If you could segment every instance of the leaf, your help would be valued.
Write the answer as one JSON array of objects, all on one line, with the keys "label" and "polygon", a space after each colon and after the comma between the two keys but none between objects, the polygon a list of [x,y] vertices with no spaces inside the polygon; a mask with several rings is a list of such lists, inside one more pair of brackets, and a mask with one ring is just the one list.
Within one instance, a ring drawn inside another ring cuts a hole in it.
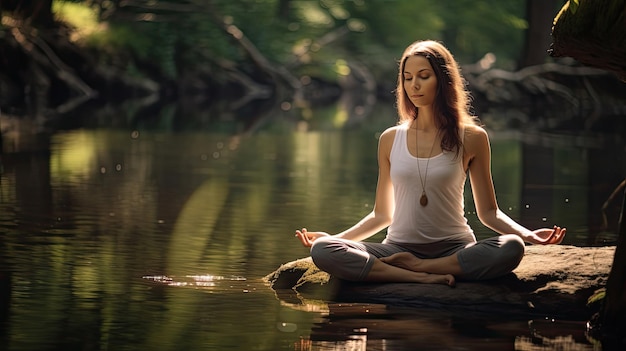
[{"label": "leaf", "polygon": [[606,295],[606,289],[604,288],[600,289],[598,289],[593,295],[589,297],[587,304],[588,305],[598,302],[604,299]]},{"label": "leaf", "polygon": [[576,13],[579,6],[579,0],[569,0],[569,11],[573,14],[575,14]]}]

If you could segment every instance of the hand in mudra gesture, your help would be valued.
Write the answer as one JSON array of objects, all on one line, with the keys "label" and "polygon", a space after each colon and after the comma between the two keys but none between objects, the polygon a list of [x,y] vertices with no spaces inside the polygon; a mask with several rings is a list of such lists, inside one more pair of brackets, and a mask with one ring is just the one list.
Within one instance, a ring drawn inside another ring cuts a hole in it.
[{"label": "hand in mudra gesture", "polygon": [[563,240],[565,236],[566,232],[566,228],[562,228],[556,225],[552,228],[542,228],[532,231],[533,235],[527,239],[530,243],[537,244],[545,245],[550,244],[560,244]]},{"label": "hand in mudra gesture", "polygon": [[296,234],[295,235],[301,242],[305,247],[310,247],[312,246],[314,241],[321,237],[326,237],[331,235],[325,232],[310,232],[305,228],[300,229],[302,230],[296,230]]}]

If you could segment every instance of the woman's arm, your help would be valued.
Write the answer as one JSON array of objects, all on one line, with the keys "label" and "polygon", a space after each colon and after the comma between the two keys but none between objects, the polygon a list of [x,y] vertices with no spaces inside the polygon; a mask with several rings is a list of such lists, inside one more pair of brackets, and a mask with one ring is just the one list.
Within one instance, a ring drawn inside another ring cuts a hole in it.
[{"label": "woman's arm", "polygon": [[467,127],[465,138],[465,148],[464,163],[469,171],[474,200],[479,220],[485,225],[500,234],[517,234],[526,242],[537,244],[559,244],[563,239],[566,229],[555,226],[554,228],[543,228],[532,231],[520,225],[499,209],[496,198],[491,172],[491,150],[488,136],[485,130],[477,126]]},{"label": "woman's arm", "polygon": [[[393,214],[394,201],[393,196],[393,188],[390,175],[390,155],[391,149],[395,135],[395,128],[389,128],[380,135],[378,147],[378,163],[379,167],[374,207],[372,211],[352,227],[335,235],[337,237],[357,241],[367,239],[386,227],[390,224]],[[304,246],[310,246],[317,238],[330,235],[324,232],[309,232],[304,228],[296,231],[296,236],[300,239]]]},{"label": "woman's arm", "polygon": [[393,192],[393,188],[390,175],[390,155],[391,149],[395,135],[395,128],[390,128],[380,135],[378,149],[378,163],[379,167],[374,208],[370,213],[352,227],[336,235],[338,237],[358,241],[366,239],[372,236],[389,225],[392,219],[394,203]]}]

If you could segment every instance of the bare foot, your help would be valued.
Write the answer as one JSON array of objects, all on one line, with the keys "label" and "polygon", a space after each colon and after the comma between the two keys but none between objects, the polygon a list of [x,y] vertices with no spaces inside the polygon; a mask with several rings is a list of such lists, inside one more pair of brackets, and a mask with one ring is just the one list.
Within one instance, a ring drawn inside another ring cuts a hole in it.
[{"label": "bare foot", "polygon": [[452,274],[436,274],[424,272],[419,268],[419,266],[422,260],[407,252],[400,252],[387,257],[380,258],[380,261],[389,265],[415,272],[418,277],[418,282],[423,283],[442,284],[454,287],[456,283],[455,278]]},{"label": "bare foot", "polygon": [[380,258],[381,261],[387,264],[401,268],[416,272],[423,272],[419,268],[420,262],[421,264],[421,259],[408,252],[400,252],[387,257]]},{"label": "bare foot", "polygon": [[434,274],[419,272],[414,272],[416,278],[415,282],[419,283],[434,284],[440,284],[447,285],[451,287],[455,287],[456,282],[454,276],[450,274]]},{"label": "bare foot", "polygon": [[443,284],[447,285],[451,287],[455,287],[456,282],[454,276],[450,274],[441,275],[437,274],[429,274],[434,277],[433,278],[433,283],[439,284]]}]

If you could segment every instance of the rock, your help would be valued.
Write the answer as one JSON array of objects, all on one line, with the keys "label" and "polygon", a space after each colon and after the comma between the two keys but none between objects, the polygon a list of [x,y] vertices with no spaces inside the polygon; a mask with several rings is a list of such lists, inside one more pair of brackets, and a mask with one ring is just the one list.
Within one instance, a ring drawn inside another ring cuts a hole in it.
[{"label": "rock", "polygon": [[595,291],[604,287],[608,277],[614,254],[615,247],[579,247],[560,245],[528,246],[524,258],[518,268],[512,273],[504,277],[492,280],[479,282],[457,282],[455,289],[444,285],[409,283],[369,283],[341,281],[318,269],[309,256],[283,265],[264,278],[275,291],[290,289],[307,298],[320,298],[328,301],[345,302],[375,303],[396,306],[445,309],[456,310],[462,309],[482,313],[503,313],[537,317],[588,320],[592,313],[587,303],[589,298]]}]

